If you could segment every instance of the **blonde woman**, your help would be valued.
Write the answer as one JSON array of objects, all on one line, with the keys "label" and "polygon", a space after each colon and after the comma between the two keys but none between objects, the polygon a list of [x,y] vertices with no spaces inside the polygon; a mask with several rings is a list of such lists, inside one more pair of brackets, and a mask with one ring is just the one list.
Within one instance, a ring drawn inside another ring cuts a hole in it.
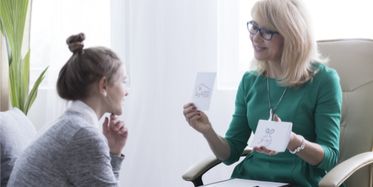
[{"label": "blonde woman", "polygon": [[295,186],[311,187],[318,186],[319,181],[337,162],[339,151],[339,139],[342,98],[342,93],[337,72],[323,64],[318,58],[317,47],[311,31],[310,23],[305,10],[300,0],[258,0],[252,10],[253,20],[246,22],[254,52],[255,60],[257,64],[257,70],[245,73],[241,81],[237,92],[233,117],[228,129],[224,137],[219,136],[214,130],[206,115],[191,103],[185,104],[183,113],[190,126],[205,136],[215,156],[226,164],[231,164],[237,161],[246,145],[251,133],[255,131],[259,120],[271,118],[276,121],[288,121],[293,123],[290,141],[285,152],[278,153],[263,146],[254,148],[254,152],[250,154],[240,163],[234,169],[232,177],[290,183]]},{"label": "blonde woman", "polygon": [[[57,83],[57,90],[60,97],[67,100],[72,101],[71,105],[59,119],[39,138],[17,159],[8,184],[9,187],[36,186],[34,187],[67,186],[118,186],[118,180],[121,164],[124,158],[122,152],[127,140],[128,132],[123,122],[115,116],[122,114],[122,102],[124,98],[128,94],[124,86],[126,75],[124,65],[112,50],[102,47],[83,48],[84,34],[71,35],[67,40],[68,47],[73,54],[60,71]],[[101,125],[98,121],[105,113],[111,113],[111,116],[106,118]],[[102,124],[103,133],[98,129]]]}]

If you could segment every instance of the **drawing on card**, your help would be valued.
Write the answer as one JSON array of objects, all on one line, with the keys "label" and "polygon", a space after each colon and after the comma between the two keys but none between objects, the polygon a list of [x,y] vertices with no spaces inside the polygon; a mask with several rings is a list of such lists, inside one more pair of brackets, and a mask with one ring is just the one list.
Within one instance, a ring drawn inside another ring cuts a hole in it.
[{"label": "drawing on card", "polygon": [[272,135],[275,131],[275,129],[270,128],[266,128],[265,133],[260,139],[258,144],[256,145],[268,147],[270,144],[271,146],[272,140]]},{"label": "drawing on card", "polygon": [[198,97],[205,97],[205,98],[209,97],[211,92],[211,88],[210,88],[206,85],[202,83],[200,84],[196,87],[196,89],[195,96]]}]

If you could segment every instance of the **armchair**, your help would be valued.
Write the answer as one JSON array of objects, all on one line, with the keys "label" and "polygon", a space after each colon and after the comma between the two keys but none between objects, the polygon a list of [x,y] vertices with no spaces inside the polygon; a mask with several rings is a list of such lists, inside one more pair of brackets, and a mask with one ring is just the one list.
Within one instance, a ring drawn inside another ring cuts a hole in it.
[{"label": "armchair", "polygon": [[17,108],[13,108],[5,112],[0,112],[0,159],[1,163],[0,172],[0,186],[6,186],[11,172],[13,168],[14,164],[16,160],[22,153],[27,146],[36,138],[37,134],[36,130],[33,124],[23,112]]},{"label": "armchair", "polygon": [[[321,54],[329,59],[328,65],[337,70],[340,76],[343,93],[343,104],[341,126],[340,149],[340,159],[339,164],[326,174],[319,183],[319,187],[336,187],[344,183],[352,187],[373,187],[373,98],[373,40],[365,39],[346,39],[342,40],[325,40],[317,42]],[[187,170],[183,176],[184,180],[192,182],[196,186],[203,185],[202,177],[208,170],[221,163],[218,159],[211,157],[204,160]],[[248,148],[243,151],[242,157],[248,154],[252,151]]]}]

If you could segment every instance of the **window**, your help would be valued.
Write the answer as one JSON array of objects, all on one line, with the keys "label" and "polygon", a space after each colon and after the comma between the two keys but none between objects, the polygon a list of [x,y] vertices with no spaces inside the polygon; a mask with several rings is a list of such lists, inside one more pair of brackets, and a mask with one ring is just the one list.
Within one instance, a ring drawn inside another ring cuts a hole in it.
[{"label": "window", "polygon": [[56,84],[59,71],[72,54],[68,49],[66,42],[67,37],[72,34],[76,34],[80,32],[84,32],[87,38],[84,44],[89,47],[97,45],[111,47],[111,21],[107,21],[111,19],[111,1],[103,0],[38,0],[32,2],[31,23],[30,46],[30,82],[33,83],[44,68],[49,66],[46,76],[38,90],[38,95],[28,115],[38,129],[54,120],[65,110],[66,102],[57,96],[56,88]]},{"label": "window", "polygon": [[[254,68],[250,63],[253,56],[249,35],[246,29],[246,22],[251,20],[250,12],[252,7],[256,1],[250,0],[239,0],[237,1],[219,1],[218,10],[218,75],[217,79],[218,85],[218,89],[236,89],[244,72]],[[373,2],[364,0],[327,0],[317,0],[309,1],[303,0],[309,11],[313,24],[316,40],[344,38],[369,38],[373,39],[373,24],[370,23],[373,16],[373,11],[370,10],[373,6]]]},{"label": "window", "polygon": [[55,89],[55,85],[59,71],[71,55],[65,42],[67,37],[72,34],[76,34],[83,31],[88,39],[84,42],[86,46],[91,46],[100,45],[110,47],[110,34],[111,30],[110,15],[110,1],[104,0],[82,0],[78,1],[74,0],[38,0],[32,2],[31,29],[31,37],[30,41],[31,55],[31,75],[30,79],[32,83],[44,68],[49,66],[46,78],[42,84],[42,88]]}]

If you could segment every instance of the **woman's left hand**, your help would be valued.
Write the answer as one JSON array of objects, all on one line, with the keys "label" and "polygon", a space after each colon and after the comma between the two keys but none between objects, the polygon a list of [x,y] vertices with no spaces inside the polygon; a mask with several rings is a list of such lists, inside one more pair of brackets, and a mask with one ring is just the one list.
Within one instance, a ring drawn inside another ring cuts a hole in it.
[{"label": "woman's left hand", "polygon": [[[261,147],[253,147],[253,150],[257,152],[265,154],[271,156],[276,155],[277,153],[276,151],[268,149],[264,146],[259,146]],[[273,120],[277,122],[281,122],[281,120],[278,115],[274,114],[273,119]]]},{"label": "woman's left hand", "polygon": [[103,126],[103,133],[107,139],[110,151],[112,154],[119,155],[122,153],[122,150],[126,143],[128,135],[128,130],[125,126],[124,122],[117,119],[117,118],[118,117],[113,114],[111,114],[109,120],[106,116]]},{"label": "woman's left hand", "polygon": [[264,146],[259,146],[261,147],[254,147],[253,150],[257,152],[265,154],[271,156],[276,155],[277,153],[276,151],[268,149]]}]

